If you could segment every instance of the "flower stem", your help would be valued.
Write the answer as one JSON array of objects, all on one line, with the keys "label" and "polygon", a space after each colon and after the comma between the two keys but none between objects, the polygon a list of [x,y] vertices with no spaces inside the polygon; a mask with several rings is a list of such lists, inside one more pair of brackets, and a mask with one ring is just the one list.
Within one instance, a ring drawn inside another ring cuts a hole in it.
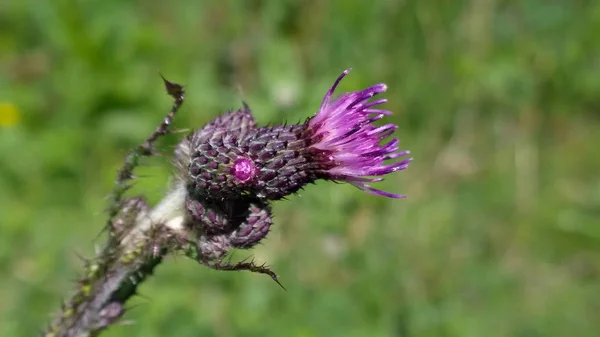
[{"label": "flower stem", "polygon": [[43,335],[47,337],[68,337],[95,336],[101,331],[113,324],[123,315],[126,309],[125,304],[136,292],[137,287],[153,273],[155,267],[162,262],[165,255],[172,251],[177,250],[181,240],[178,235],[165,226],[159,225],[147,229],[136,241],[132,241],[125,247],[115,247],[108,244],[95,260],[87,263],[85,275],[77,284],[76,290],[72,297],[62,305],[62,309]]},{"label": "flower stem", "polygon": [[163,81],[167,92],[174,100],[172,107],[163,120],[144,142],[134,148],[126,158],[124,164],[118,172],[111,195],[107,221],[108,239],[103,250],[92,261],[87,261],[84,276],[77,282],[75,291],[71,298],[64,302],[59,313],[41,335],[47,337],[79,337],[96,336],[99,332],[116,323],[126,310],[125,304],[136,292],[137,287],[153,273],[154,269],[169,252],[181,250],[180,246],[187,241],[186,232],[181,229],[184,217],[180,215],[182,206],[181,186],[177,187],[151,212],[143,198],[124,199],[124,195],[129,187],[129,181],[134,178],[133,171],[137,166],[141,157],[155,154],[154,143],[158,138],[167,134],[174,117],[184,100],[184,90],[182,86],[168,81],[163,77]]}]

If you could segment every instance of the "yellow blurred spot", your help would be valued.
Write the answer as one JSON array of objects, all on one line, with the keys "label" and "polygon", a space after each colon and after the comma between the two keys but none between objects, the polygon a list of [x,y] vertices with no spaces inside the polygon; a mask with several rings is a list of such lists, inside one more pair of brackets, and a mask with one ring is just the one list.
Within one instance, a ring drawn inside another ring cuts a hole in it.
[{"label": "yellow blurred spot", "polygon": [[13,126],[19,123],[21,116],[20,112],[14,104],[10,103],[0,103],[0,126]]}]

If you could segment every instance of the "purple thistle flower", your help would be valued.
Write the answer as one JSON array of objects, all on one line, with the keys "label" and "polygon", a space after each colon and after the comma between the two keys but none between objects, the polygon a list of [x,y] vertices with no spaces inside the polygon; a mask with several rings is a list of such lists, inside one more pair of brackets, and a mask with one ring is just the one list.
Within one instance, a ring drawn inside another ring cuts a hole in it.
[{"label": "purple thistle flower", "polygon": [[387,102],[386,98],[368,102],[371,98],[378,94],[385,92],[388,87],[384,84],[378,84],[357,92],[343,93],[336,99],[332,99],[333,93],[342,79],[349,73],[350,68],[341,74],[325,95],[318,113],[308,120],[308,126],[314,133],[312,137],[314,141],[310,148],[328,153],[327,159],[336,164],[327,171],[329,179],[349,182],[360,189],[372,194],[396,198],[400,198],[405,196],[385,192],[371,187],[366,183],[383,181],[381,176],[407,168],[412,158],[405,159],[399,162],[385,165],[386,161],[409,155],[410,151],[399,151],[398,146],[399,142],[398,138],[393,138],[383,145],[379,144],[394,133],[397,128],[393,123],[377,127],[372,123],[387,115],[391,115],[391,111],[375,109],[377,105]]},{"label": "purple thistle flower", "polygon": [[412,158],[393,163],[387,162],[407,155],[410,151],[399,151],[397,137],[386,141],[398,127],[390,123],[379,127],[372,124],[392,112],[375,108],[386,99],[370,101],[375,95],[385,92],[387,88],[384,84],[379,84],[360,91],[341,94],[337,99],[331,98],[341,79],[350,71],[346,70],[327,92],[318,112],[303,124],[266,127],[256,127],[249,109],[245,108],[218,118],[180,143],[176,150],[179,166],[185,174],[190,194],[196,198],[220,200],[248,197],[270,200],[276,200],[296,192],[304,186],[319,179],[348,182],[368,193],[399,199],[403,196],[375,189],[367,183],[383,181],[383,176],[407,167]]}]

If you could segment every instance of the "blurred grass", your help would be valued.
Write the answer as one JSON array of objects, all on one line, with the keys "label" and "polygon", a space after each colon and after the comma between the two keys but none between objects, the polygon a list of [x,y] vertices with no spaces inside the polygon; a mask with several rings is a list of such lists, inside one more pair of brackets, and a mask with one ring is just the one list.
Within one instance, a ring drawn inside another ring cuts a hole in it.
[{"label": "blurred grass", "polygon": [[[0,103],[14,105],[21,114],[18,125],[0,127],[0,336],[32,336],[43,326],[70,288],[82,265],[76,255],[91,256],[105,218],[103,211],[115,172],[127,151],[153,129],[170,105],[157,72],[188,87],[188,98],[176,123],[181,129],[198,127],[218,114],[247,100],[260,123],[303,120],[317,109],[323,94],[343,68],[355,68],[341,88],[352,91],[380,81],[389,84],[388,103],[405,148],[411,149],[416,160],[408,170],[388,178],[383,188],[410,196],[403,201],[366,196],[350,186],[321,183],[275,206],[276,225],[266,242],[251,253],[273,265],[288,289],[285,293],[267,278],[252,274],[215,272],[179,257],[160,267],[125,318],[136,323],[110,329],[105,336],[533,336],[600,336],[600,156],[597,148],[600,143],[600,3],[591,1],[526,0],[520,1],[473,0],[449,1],[390,0],[369,2],[356,0],[205,1],[25,0],[0,2]],[[164,157],[146,161],[134,192],[148,194],[154,202],[166,188],[170,152],[176,136],[163,143]],[[240,259],[251,252],[237,252]]]}]

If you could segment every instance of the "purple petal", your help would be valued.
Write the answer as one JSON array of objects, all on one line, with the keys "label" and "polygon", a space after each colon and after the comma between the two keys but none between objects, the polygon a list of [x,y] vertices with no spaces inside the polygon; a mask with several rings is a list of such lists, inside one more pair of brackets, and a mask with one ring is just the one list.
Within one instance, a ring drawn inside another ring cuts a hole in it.
[{"label": "purple petal", "polygon": [[384,191],[377,189],[374,188],[366,184],[362,184],[352,183],[351,181],[351,184],[365,192],[369,193],[369,194],[377,196],[381,196],[398,199],[402,198],[406,198],[406,196],[398,194],[395,194]]},{"label": "purple petal", "polygon": [[388,101],[384,98],[370,101],[373,96],[387,91],[387,86],[382,83],[371,86],[360,91],[342,93],[332,100],[335,90],[343,78],[349,73],[349,69],[341,74],[327,92],[323,100],[318,113],[308,120],[309,126],[314,131],[311,136],[312,148],[327,152],[328,168],[325,172],[329,175],[329,179],[346,181],[369,193],[395,198],[402,198],[403,196],[378,190],[364,183],[380,182],[384,178],[378,177],[406,168],[412,159],[411,158],[395,163],[384,165],[386,161],[407,155],[410,151],[398,151],[399,139],[394,138],[381,144],[384,140],[393,135],[397,128],[396,124],[387,124],[376,127],[373,123],[392,113],[387,110],[373,108]]},{"label": "purple petal", "polygon": [[351,68],[348,68],[340,75],[339,76],[334,83],[334,84],[327,92],[324,98],[320,107],[320,111],[323,110],[328,105],[331,98],[335,90],[341,81],[351,70]]},{"label": "purple petal", "polygon": [[410,151],[408,150],[400,152],[391,154],[384,157],[384,161],[387,160],[389,160],[397,158],[410,154]]}]

